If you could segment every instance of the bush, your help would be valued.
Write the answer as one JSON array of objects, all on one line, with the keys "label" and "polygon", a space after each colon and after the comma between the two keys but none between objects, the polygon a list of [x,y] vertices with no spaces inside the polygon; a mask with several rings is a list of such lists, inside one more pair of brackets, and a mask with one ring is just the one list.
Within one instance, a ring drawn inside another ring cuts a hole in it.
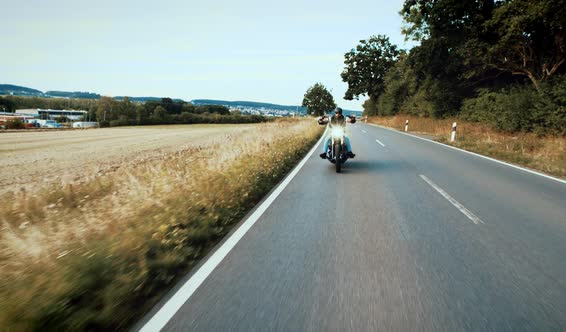
[{"label": "bush", "polygon": [[399,106],[401,99],[394,96],[387,92],[381,95],[378,99],[377,108],[377,114],[381,116],[389,116],[397,114],[399,110]]},{"label": "bush", "polygon": [[368,98],[363,104],[363,115],[366,116],[372,116],[377,114],[377,102],[372,98]]},{"label": "bush", "polygon": [[6,129],[25,129],[25,123],[20,119],[16,118],[16,119],[6,121],[4,125]]},{"label": "bush", "polygon": [[512,90],[496,92],[485,90],[481,90],[476,98],[465,100],[462,107],[461,117],[465,120],[487,123],[499,130],[507,132],[528,131],[532,129],[530,125],[531,121],[530,111],[533,107],[533,91],[517,88],[513,88]]},{"label": "bush", "polygon": [[109,126],[111,127],[122,126],[133,126],[138,125],[138,121],[137,120],[127,119],[120,119],[118,120],[113,120],[109,122]]},{"label": "bush", "polygon": [[465,120],[487,123],[497,129],[506,132],[534,132],[538,134],[551,134],[566,135],[566,77],[560,77],[541,85],[540,91],[536,91],[531,85],[523,85],[497,91],[479,90],[478,97],[465,100],[462,107],[460,116]]},{"label": "bush", "polygon": [[419,89],[415,94],[411,95],[401,104],[400,109],[400,113],[424,117],[429,117],[433,116],[434,112],[434,107],[432,102],[427,98],[426,91],[423,89]]},{"label": "bush", "polygon": [[204,105],[200,106],[196,106],[196,112],[201,113],[215,113],[223,115],[227,115],[229,114],[229,110],[227,107],[219,105]]},{"label": "bush", "polygon": [[188,124],[197,123],[198,121],[199,116],[193,113],[186,112],[182,112],[178,118],[180,121],[180,123]]},{"label": "bush", "polygon": [[555,78],[541,85],[542,96],[535,101],[536,113],[532,116],[539,133],[543,127],[545,132],[566,136],[566,74]]}]

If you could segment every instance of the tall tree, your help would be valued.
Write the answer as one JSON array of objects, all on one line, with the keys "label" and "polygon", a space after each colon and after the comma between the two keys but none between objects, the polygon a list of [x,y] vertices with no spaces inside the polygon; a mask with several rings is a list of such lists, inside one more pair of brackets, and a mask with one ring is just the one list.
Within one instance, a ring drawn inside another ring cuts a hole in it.
[{"label": "tall tree", "polygon": [[433,115],[442,116],[455,113],[459,110],[463,99],[472,95],[474,90],[469,87],[484,81],[484,76],[489,76],[483,63],[478,56],[482,54],[481,44],[490,41],[493,34],[483,28],[485,22],[491,18],[495,4],[494,0],[406,0],[401,11],[405,24],[403,31],[407,39],[419,40],[421,44],[413,48],[409,54],[408,61],[415,73],[420,91],[434,106]]},{"label": "tall tree", "polygon": [[359,45],[356,48],[345,54],[345,68],[341,74],[342,80],[348,84],[348,88],[343,99],[350,100],[357,98],[361,95],[366,95],[375,100],[384,91],[384,78],[388,70],[393,67],[400,53],[396,45],[392,44],[387,36],[381,35],[376,36],[372,36],[367,40],[361,40]]},{"label": "tall tree", "polygon": [[477,34],[481,29],[481,25],[491,17],[494,8],[496,4],[494,0],[406,0],[400,13],[405,21],[405,25],[402,30],[407,39],[412,39],[416,41],[421,41],[427,39],[443,38],[448,39],[452,42],[465,42],[465,36]]},{"label": "tall tree", "polygon": [[315,115],[319,116],[324,114],[326,111],[330,111],[336,107],[336,104],[332,95],[322,83],[317,83],[310,87],[307,91],[304,96],[302,103],[302,107],[307,107],[307,113],[311,115]]},{"label": "tall tree", "polygon": [[416,81],[414,73],[412,69],[408,64],[407,59],[407,55],[403,50],[395,66],[389,70],[384,78],[384,82],[385,88],[382,94],[379,96],[375,111],[372,113],[368,110],[367,114],[392,115],[399,113],[401,109],[401,106],[408,97],[416,92]]},{"label": "tall tree", "polygon": [[132,119],[136,117],[135,105],[130,101],[129,97],[125,96],[119,105],[119,116],[122,118],[128,119]]},{"label": "tall tree", "polygon": [[484,60],[488,67],[528,78],[538,91],[540,84],[558,72],[566,60],[566,6],[563,0],[508,0],[502,2],[501,6],[495,9],[492,19],[486,22],[485,29],[494,32],[497,38],[496,42],[487,45]]},{"label": "tall tree", "polygon": [[117,119],[119,111],[119,102],[113,98],[104,96],[98,101],[96,112],[96,117],[98,121],[104,120],[109,121]]},{"label": "tall tree", "polygon": [[5,112],[15,112],[16,108],[16,104],[14,101],[7,98],[0,97],[0,111]]},{"label": "tall tree", "polygon": [[[401,13],[406,23],[403,30],[407,38],[422,41],[420,48],[433,45],[432,49],[441,56],[445,66],[451,66],[461,79],[473,79],[472,82],[495,78],[496,72],[521,76],[529,80],[538,90],[540,84],[560,71],[566,59],[566,7],[563,0],[443,0],[406,0]],[[424,61],[420,64],[432,75],[439,73],[432,56],[428,62]]]},{"label": "tall tree", "polygon": [[167,113],[166,109],[162,106],[157,106],[154,110],[151,116],[153,119],[161,121],[162,120],[166,118]]}]

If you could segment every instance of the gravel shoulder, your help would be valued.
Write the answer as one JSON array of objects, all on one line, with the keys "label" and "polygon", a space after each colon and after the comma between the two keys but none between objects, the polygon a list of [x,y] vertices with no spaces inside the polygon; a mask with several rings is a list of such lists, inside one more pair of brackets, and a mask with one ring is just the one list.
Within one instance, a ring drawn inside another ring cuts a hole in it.
[{"label": "gravel shoulder", "polygon": [[258,124],[241,124],[237,125],[181,125],[109,128],[67,131],[19,132],[3,133],[0,138],[0,194],[18,190],[32,191],[38,187],[61,182],[70,183],[98,173],[112,171],[125,166],[159,158],[165,155],[197,146],[204,147],[211,146],[227,138],[227,136],[237,134],[257,128]]}]

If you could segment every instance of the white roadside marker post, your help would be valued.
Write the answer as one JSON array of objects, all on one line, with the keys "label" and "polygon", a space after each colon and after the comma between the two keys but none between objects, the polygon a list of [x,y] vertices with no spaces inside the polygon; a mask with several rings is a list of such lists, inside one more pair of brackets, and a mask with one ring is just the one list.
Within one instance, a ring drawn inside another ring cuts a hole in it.
[{"label": "white roadside marker post", "polygon": [[405,123],[405,132],[408,132],[409,120],[407,119]]},{"label": "white roadside marker post", "polygon": [[451,142],[454,142],[456,133],[457,124],[455,121],[452,125],[451,136]]}]

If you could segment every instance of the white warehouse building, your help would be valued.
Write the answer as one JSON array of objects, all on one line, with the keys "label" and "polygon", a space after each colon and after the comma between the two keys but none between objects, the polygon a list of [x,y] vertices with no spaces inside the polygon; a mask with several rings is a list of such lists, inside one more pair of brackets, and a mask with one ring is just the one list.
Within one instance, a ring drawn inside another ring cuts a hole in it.
[{"label": "white warehouse building", "polygon": [[83,119],[87,112],[83,110],[62,110],[40,109],[19,109],[21,110],[16,110],[16,114],[28,116],[32,116],[39,119],[55,119],[64,116],[73,121],[79,120]]}]

